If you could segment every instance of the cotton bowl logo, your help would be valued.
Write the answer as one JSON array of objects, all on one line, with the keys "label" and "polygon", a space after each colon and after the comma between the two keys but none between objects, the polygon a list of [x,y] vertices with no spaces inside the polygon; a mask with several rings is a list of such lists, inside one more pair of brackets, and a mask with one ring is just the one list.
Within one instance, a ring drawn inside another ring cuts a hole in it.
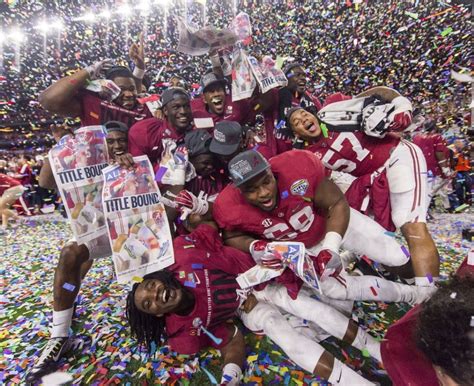
[{"label": "cotton bowl logo", "polygon": [[291,194],[295,195],[299,195],[303,196],[306,192],[309,186],[309,184],[307,180],[305,179],[301,179],[296,181],[290,187]]}]

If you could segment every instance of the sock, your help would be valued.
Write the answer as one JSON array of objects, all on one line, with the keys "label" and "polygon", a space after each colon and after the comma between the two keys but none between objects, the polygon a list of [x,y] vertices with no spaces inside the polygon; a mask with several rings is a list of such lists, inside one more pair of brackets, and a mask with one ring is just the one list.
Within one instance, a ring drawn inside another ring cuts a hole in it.
[{"label": "sock", "polygon": [[404,282],[408,285],[414,285],[415,283],[415,279],[414,277],[412,278],[401,278],[402,282]]},{"label": "sock", "polygon": [[232,363],[228,363],[223,367],[222,374],[221,384],[225,384],[231,386],[235,386],[240,384],[240,379],[242,375],[242,371],[240,367],[236,364]]},{"label": "sock", "polygon": [[51,332],[51,338],[64,337],[69,336],[69,329],[71,325],[74,308],[72,307],[62,311],[53,311],[52,325]]},{"label": "sock", "polygon": [[439,277],[433,277],[429,275],[422,277],[415,277],[415,285],[418,286],[428,287],[429,286],[434,286],[435,284],[435,282],[439,281]]},{"label": "sock", "polygon": [[335,358],[332,372],[328,380],[331,384],[336,385],[356,385],[360,386],[371,385],[375,385],[361,376],[360,375],[337,359]]},{"label": "sock", "polygon": [[369,334],[361,328],[359,326],[357,334],[352,344],[355,347],[362,351],[367,350],[370,355],[377,360],[382,363],[381,351],[379,342]]}]

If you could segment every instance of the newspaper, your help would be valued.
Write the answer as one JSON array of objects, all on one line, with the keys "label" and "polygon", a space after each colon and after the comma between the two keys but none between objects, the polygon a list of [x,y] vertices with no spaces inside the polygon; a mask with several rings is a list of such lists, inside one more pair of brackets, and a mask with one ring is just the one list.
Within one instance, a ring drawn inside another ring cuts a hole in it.
[{"label": "newspaper", "polygon": [[172,244],[172,239],[164,207],[160,200],[160,192],[155,182],[153,169],[147,156],[134,157],[136,168],[132,171],[121,168],[117,165],[107,167],[102,171],[105,177],[104,188],[102,193],[104,210],[111,247],[113,260],[118,282],[123,283],[130,281],[135,277],[142,277],[147,274],[167,267],[175,262]]},{"label": "newspaper", "polygon": [[259,284],[270,280],[281,275],[285,268],[279,269],[280,270],[275,269],[267,268],[260,265],[255,265],[255,266],[243,273],[239,275],[236,280],[240,287],[244,289],[255,286]]},{"label": "newspaper", "polygon": [[105,130],[103,126],[89,126],[78,129],[73,136],[69,135],[65,136],[49,151],[49,158],[55,180],[60,194],[65,207],[66,213],[71,224],[72,231],[78,244],[84,244],[99,238],[107,233],[102,206],[102,195],[103,179],[102,170],[108,166],[108,156]]},{"label": "newspaper", "polygon": [[268,56],[264,56],[261,63],[258,62],[256,58],[249,56],[248,61],[253,74],[255,78],[258,83],[261,93],[263,94],[270,90],[274,88],[281,87],[285,87],[288,82],[286,77],[281,69],[276,68],[275,62],[272,58]]},{"label": "newspaper", "polygon": [[249,45],[252,41],[252,29],[250,21],[249,15],[241,11],[232,21],[230,27],[237,37],[238,37],[238,41],[245,45]]},{"label": "newspaper", "polygon": [[252,73],[245,51],[241,49],[235,49],[233,54],[232,63],[232,101],[236,101],[248,98],[252,95],[254,90],[256,86],[256,81]]},{"label": "newspaper", "polygon": [[187,24],[183,18],[177,17],[178,28],[179,32],[179,39],[177,51],[194,56],[201,56],[206,54],[211,51],[231,46],[237,42],[238,38],[231,29],[218,29],[208,26],[198,30]]},{"label": "newspaper", "polygon": [[268,251],[281,259],[284,268],[277,270],[263,267],[259,265],[253,267],[237,277],[237,281],[241,288],[247,288],[267,281],[273,278],[281,275],[286,267],[290,269],[307,284],[321,293],[319,278],[315,270],[314,265],[311,259],[306,253],[304,244],[299,242],[272,242],[267,245]]}]

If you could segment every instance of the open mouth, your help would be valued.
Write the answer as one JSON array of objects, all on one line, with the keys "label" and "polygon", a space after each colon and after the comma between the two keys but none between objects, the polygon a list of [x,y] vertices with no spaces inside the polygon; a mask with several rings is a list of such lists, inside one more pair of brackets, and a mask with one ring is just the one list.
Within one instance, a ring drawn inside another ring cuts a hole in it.
[{"label": "open mouth", "polygon": [[121,150],[119,151],[115,151],[113,152],[114,156],[119,156],[125,153],[125,152]]},{"label": "open mouth", "polygon": [[165,304],[170,300],[172,293],[174,290],[167,288],[165,288],[162,292],[161,297],[162,303]]},{"label": "open mouth", "polygon": [[273,199],[269,198],[271,199],[265,200],[260,202],[261,206],[265,207],[266,208],[272,208],[273,204]]},{"label": "open mouth", "polygon": [[188,118],[184,116],[180,117],[177,118],[177,122],[178,122],[184,125],[184,124],[188,124],[189,122]]},{"label": "open mouth", "polygon": [[302,80],[301,80],[297,82],[297,86],[300,88],[305,88],[306,86],[306,80],[304,79]]},{"label": "open mouth", "polygon": [[305,126],[305,128],[308,132],[313,133],[315,133],[317,131],[317,127],[314,123],[310,122],[308,122]]},{"label": "open mouth", "polygon": [[214,97],[210,100],[217,109],[223,108],[224,101],[223,100],[221,97]]},{"label": "open mouth", "polygon": [[134,105],[134,101],[132,100],[128,100],[124,101],[122,106],[126,108],[132,108]]}]

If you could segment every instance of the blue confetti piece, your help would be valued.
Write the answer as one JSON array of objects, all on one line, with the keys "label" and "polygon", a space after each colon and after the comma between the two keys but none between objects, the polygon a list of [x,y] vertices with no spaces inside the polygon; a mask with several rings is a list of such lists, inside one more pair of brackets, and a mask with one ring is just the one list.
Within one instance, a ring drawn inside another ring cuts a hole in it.
[{"label": "blue confetti piece", "polygon": [[192,264],[192,269],[203,269],[203,264],[199,263],[196,263]]},{"label": "blue confetti piece", "polygon": [[285,122],[284,120],[280,120],[276,126],[276,129],[280,129],[285,123]]},{"label": "blue confetti piece", "polygon": [[196,288],[196,283],[189,281],[185,281],[184,286],[192,288]]},{"label": "blue confetti piece", "polygon": [[288,191],[283,191],[281,194],[281,198],[284,199],[286,199],[289,195]]},{"label": "blue confetti piece", "polygon": [[71,292],[73,292],[75,290],[75,286],[71,284],[67,283],[63,283],[65,284],[61,287]]},{"label": "blue confetti piece", "polygon": [[202,371],[207,375],[210,381],[213,385],[217,385],[218,383],[216,379],[206,368],[201,366]]},{"label": "blue confetti piece", "polygon": [[384,234],[389,236],[391,237],[395,237],[396,235],[394,232],[386,231],[385,230]]},{"label": "blue confetti piece", "polygon": [[410,257],[410,254],[406,247],[402,245],[401,248],[402,252],[408,257]]},{"label": "blue confetti piece", "polygon": [[429,283],[433,283],[433,278],[431,274],[427,274],[426,276],[429,282]]},{"label": "blue confetti piece", "polygon": [[157,349],[156,343],[153,340],[151,343],[150,352],[150,356],[153,356]]},{"label": "blue confetti piece", "polygon": [[224,373],[223,378],[228,382],[230,382],[233,378],[232,376],[225,374]]}]

